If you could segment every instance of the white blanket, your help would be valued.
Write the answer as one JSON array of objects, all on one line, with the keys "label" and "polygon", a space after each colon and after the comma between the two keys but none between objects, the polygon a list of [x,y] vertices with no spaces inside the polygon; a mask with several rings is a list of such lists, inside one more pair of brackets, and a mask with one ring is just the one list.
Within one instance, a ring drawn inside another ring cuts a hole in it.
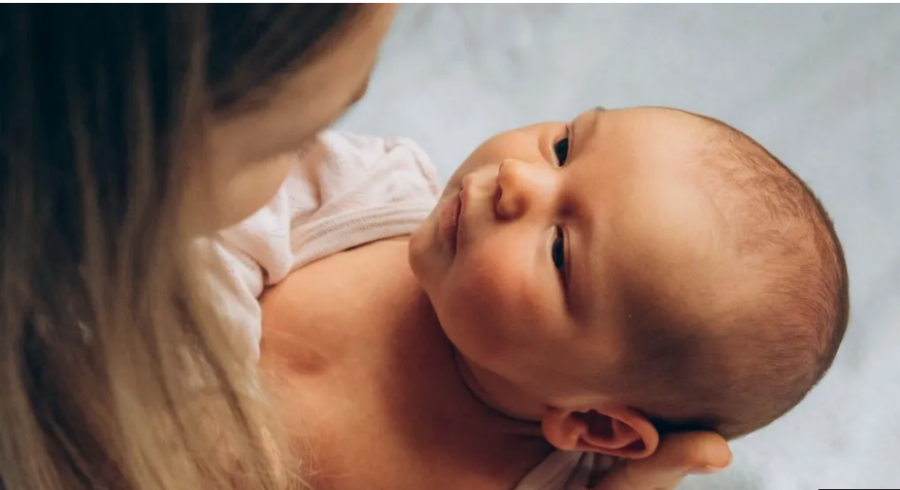
[{"label": "white blanket", "polygon": [[425,148],[446,178],[475,145],[496,131],[540,120],[567,119],[592,106],[670,105],[718,117],[742,129],[763,143],[811,184],[833,216],[846,249],[851,272],[852,324],[833,370],[816,391],[792,413],[765,430],[734,443],[735,465],[720,476],[688,478],[683,489],[733,489],[900,488],[900,362],[895,353],[900,341],[900,129],[900,7],[892,5],[859,6],[603,5],[403,6],[366,99],[342,124],[360,133],[410,136]]}]

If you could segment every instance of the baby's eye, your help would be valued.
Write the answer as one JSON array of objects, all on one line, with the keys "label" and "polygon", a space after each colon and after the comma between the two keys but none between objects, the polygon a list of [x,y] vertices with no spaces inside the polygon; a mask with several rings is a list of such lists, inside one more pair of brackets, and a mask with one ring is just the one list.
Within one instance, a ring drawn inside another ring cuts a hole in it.
[{"label": "baby's eye", "polygon": [[554,265],[565,279],[565,248],[564,235],[561,228],[557,226],[556,231],[557,235],[552,245],[551,255]]},{"label": "baby's eye", "polygon": [[569,147],[569,139],[570,138],[566,137],[556,143],[553,148],[559,166],[561,167],[565,165],[568,157]]}]

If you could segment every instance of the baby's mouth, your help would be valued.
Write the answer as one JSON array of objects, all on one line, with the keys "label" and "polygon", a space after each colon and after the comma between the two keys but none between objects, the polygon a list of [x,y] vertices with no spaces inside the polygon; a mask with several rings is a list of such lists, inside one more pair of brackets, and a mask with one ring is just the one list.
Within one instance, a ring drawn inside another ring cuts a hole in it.
[{"label": "baby's mouth", "polygon": [[454,213],[453,220],[453,231],[452,244],[455,253],[458,249],[459,237],[461,225],[461,220],[463,208],[462,193],[461,190],[453,204]]},{"label": "baby's mouth", "polygon": [[458,245],[463,231],[463,223],[466,210],[466,200],[464,191],[464,187],[461,187],[456,197],[457,207],[456,220],[456,230],[454,242],[454,250],[458,249]]},{"label": "baby's mouth", "polygon": [[441,236],[450,244],[455,254],[458,246],[458,233],[462,206],[461,193],[449,199],[442,210],[439,221],[439,227]]}]

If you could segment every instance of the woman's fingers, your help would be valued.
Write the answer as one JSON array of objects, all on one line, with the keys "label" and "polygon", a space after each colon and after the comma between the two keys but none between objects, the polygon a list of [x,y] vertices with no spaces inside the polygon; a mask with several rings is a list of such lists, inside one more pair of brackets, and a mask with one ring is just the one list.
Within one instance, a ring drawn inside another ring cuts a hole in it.
[{"label": "woman's fingers", "polygon": [[727,443],[720,435],[710,432],[690,432],[670,435],[663,439],[656,453],[646,459],[625,461],[621,464],[614,467],[604,475],[594,490],[672,490],[690,473],[713,473],[724,469],[731,463],[732,455]]}]

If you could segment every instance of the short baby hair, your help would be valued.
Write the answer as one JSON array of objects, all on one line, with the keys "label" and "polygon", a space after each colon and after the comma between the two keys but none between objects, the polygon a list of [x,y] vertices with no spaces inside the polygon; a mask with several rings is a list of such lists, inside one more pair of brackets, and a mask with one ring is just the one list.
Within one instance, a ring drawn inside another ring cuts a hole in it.
[{"label": "short baby hair", "polygon": [[730,440],[765,426],[795,407],[823,377],[835,358],[849,320],[848,276],[842,247],[827,212],[808,186],[779,160],[746,134],[720,121],[700,116],[709,128],[700,171],[706,176],[711,200],[722,219],[726,245],[738,259],[742,277],[734,277],[734,283],[757,281],[751,301],[745,298],[711,322],[687,311],[669,307],[656,308],[653,301],[644,300],[632,313],[625,334],[629,352],[622,368],[629,374],[631,386],[640,386],[640,394],[633,394],[629,403],[645,413],[661,433],[690,430],[714,430]]}]

